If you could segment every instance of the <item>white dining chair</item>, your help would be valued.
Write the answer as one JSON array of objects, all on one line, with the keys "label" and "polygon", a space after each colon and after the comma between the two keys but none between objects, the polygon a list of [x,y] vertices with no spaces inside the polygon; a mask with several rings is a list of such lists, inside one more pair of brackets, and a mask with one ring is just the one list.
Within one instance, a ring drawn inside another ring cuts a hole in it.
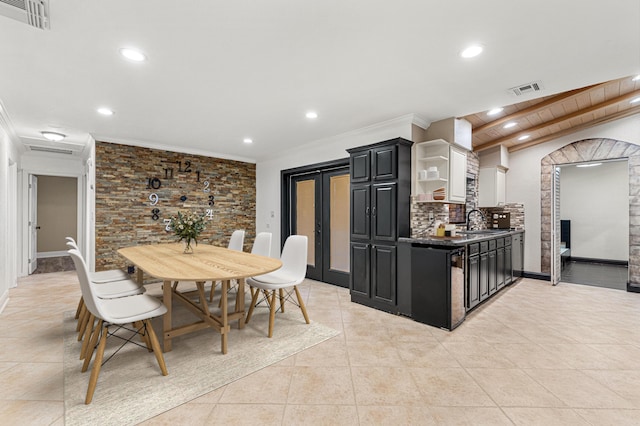
[{"label": "white dining chair", "polygon": [[[87,309],[93,317],[98,320],[97,326],[90,336],[89,350],[86,354],[82,368],[82,373],[87,370],[95,351],[96,355],[93,365],[86,395],[85,404],[91,403],[103,361],[107,338],[114,333],[109,331],[110,326],[121,330],[126,325],[130,323],[134,325],[134,330],[126,329],[142,336],[148,350],[153,350],[162,374],[166,376],[168,372],[160,346],[150,320],[167,312],[167,308],[157,299],[146,294],[142,294],[114,299],[100,299],[95,292],[97,285],[90,280],[87,267],[79,251],[72,249],[67,252],[72,257],[77,271],[83,298]],[[123,345],[129,342],[135,343],[130,339],[126,339]],[[97,350],[92,349],[97,346]]]},{"label": "white dining chair", "polygon": [[[97,285],[95,290],[98,297],[105,299],[110,299],[140,294],[144,293],[146,290],[143,286],[130,279],[129,275],[120,270],[110,270],[94,273],[89,273],[89,278],[93,283]],[[83,340],[88,326],[93,327],[93,323],[89,324],[90,315],[85,306],[83,296],[81,296],[78,305],[75,317],[78,321],[76,329],[78,333],[78,341]],[[71,237],[67,237],[67,241],[66,245],[71,249],[77,250],[79,254],[80,252],[75,242]],[[84,355],[84,351],[81,351],[81,360]]]},{"label": "white dining chair", "polygon": [[[271,253],[272,233],[268,232],[260,232],[255,237],[251,251],[251,253],[267,257],[269,257]],[[253,297],[254,290],[251,286],[250,289],[251,297]]]},{"label": "white dining chair", "polygon": [[[244,230],[237,230],[233,231],[228,244],[227,249],[232,250],[239,251],[243,251],[245,232]],[[210,293],[209,302],[213,301],[215,291],[215,287],[217,286],[219,282],[212,282]]]},{"label": "white dining chair", "polygon": [[[270,309],[268,337],[272,337],[276,310],[276,289],[279,293],[280,308],[283,313],[285,300],[289,300],[300,308],[307,324],[310,322],[305,306],[297,286],[304,281],[307,267],[307,236],[299,235],[291,235],[286,239],[281,255],[282,267],[274,272],[246,279],[248,285],[255,288],[245,323],[249,323],[261,289]],[[297,303],[293,299],[291,292],[295,292]]]}]

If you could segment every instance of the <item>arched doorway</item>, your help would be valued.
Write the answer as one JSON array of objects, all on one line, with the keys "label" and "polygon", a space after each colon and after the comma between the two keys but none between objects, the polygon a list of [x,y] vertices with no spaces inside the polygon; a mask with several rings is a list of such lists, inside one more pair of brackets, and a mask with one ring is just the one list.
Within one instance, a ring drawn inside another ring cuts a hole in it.
[{"label": "arched doorway", "polygon": [[555,253],[553,248],[560,245],[560,232],[553,233],[554,214],[553,183],[556,176],[555,170],[557,166],[567,164],[594,161],[620,159],[628,158],[629,166],[629,282],[627,287],[628,291],[640,292],[640,146],[626,142],[612,139],[601,138],[576,141],[561,148],[544,157],[541,161],[541,266],[542,272],[551,274],[552,278],[560,276],[560,260],[559,252]]}]

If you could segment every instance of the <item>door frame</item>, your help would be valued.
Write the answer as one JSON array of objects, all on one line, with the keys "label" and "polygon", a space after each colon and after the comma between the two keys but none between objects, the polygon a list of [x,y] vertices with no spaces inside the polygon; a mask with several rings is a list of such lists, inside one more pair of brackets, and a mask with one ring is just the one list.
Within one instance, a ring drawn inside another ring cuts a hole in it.
[{"label": "door frame", "polygon": [[281,250],[287,237],[292,234],[292,206],[291,201],[292,179],[299,176],[327,172],[337,169],[349,167],[349,156],[345,158],[307,165],[281,171],[281,234],[280,238]]},{"label": "door frame", "polygon": [[88,219],[86,214],[85,203],[86,196],[85,189],[84,175],[83,171],[75,172],[62,172],[46,170],[40,170],[36,168],[25,168],[20,171],[21,175],[20,190],[22,211],[20,229],[21,227],[21,239],[23,243],[19,263],[19,276],[29,276],[28,258],[29,256],[28,249],[29,245],[28,238],[30,238],[28,226],[29,205],[29,190],[28,188],[30,175],[64,177],[73,178],[77,179],[77,207],[76,218],[77,241],[83,255],[87,256],[87,250],[84,246],[85,236],[85,227]]}]

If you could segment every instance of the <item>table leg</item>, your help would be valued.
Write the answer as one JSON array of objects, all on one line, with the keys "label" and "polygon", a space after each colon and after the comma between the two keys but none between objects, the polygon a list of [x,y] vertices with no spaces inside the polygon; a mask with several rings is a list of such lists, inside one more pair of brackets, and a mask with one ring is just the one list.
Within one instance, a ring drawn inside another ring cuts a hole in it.
[{"label": "table leg", "polygon": [[230,280],[222,280],[221,306],[221,317],[222,321],[221,336],[221,350],[223,354],[227,354],[227,340],[229,327],[228,322],[228,309],[227,296]]},{"label": "table leg", "polygon": [[163,317],[163,348],[164,352],[168,352],[172,350],[171,334],[172,320],[172,290],[171,281],[163,281],[163,302],[167,309],[167,311]]},{"label": "table leg", "polygon": [[142,269],[139,266],[136,273],[137,281],[138,284],[143,285],[144,283],[143,274],[144,274]]},{"label": "table leg", "polygon": [[246,279],[242,278],[238,280],[238,289],[236,299],[236,311],[242,312],[242,316],[238,321],[238,328],[240,329],[244,328],[245,324],[245,280]]}]

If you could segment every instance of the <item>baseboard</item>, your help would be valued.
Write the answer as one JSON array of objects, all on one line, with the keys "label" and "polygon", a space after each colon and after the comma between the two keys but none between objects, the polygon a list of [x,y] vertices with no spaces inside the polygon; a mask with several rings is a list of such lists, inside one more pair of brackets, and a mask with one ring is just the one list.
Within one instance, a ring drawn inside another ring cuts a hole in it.
[{"label": "baseboard", "polygon": [[37,254],[37,259],[46,258],[61,257],[65,256],[69,256],[68,252],[66,251],[52,251],[50,252],[38,252]]},{"label": "baseboard", "polygon": [[0,297],[0,313],[2,313],[9,301],[9,292],[7,289]]},{"label": "baseboard", "polygon": [[627,283],[627,291],[629,292],[640,293],[640,285],[635,285],[628,282]]},{"label": "baseboard", "polygon": [[542,280],[547,281],[551,281],[551,277],[550,274],[539,273],[535,272],[522,271],[522,277],[527,278]]},{"label": "baseboard", "polygon": [[606,259],[588,258],[571,256],[568,260],[570,261],[584,263],[594,263],[614,265],[624,266],[628,266],[628,261],[618,260]]}]

